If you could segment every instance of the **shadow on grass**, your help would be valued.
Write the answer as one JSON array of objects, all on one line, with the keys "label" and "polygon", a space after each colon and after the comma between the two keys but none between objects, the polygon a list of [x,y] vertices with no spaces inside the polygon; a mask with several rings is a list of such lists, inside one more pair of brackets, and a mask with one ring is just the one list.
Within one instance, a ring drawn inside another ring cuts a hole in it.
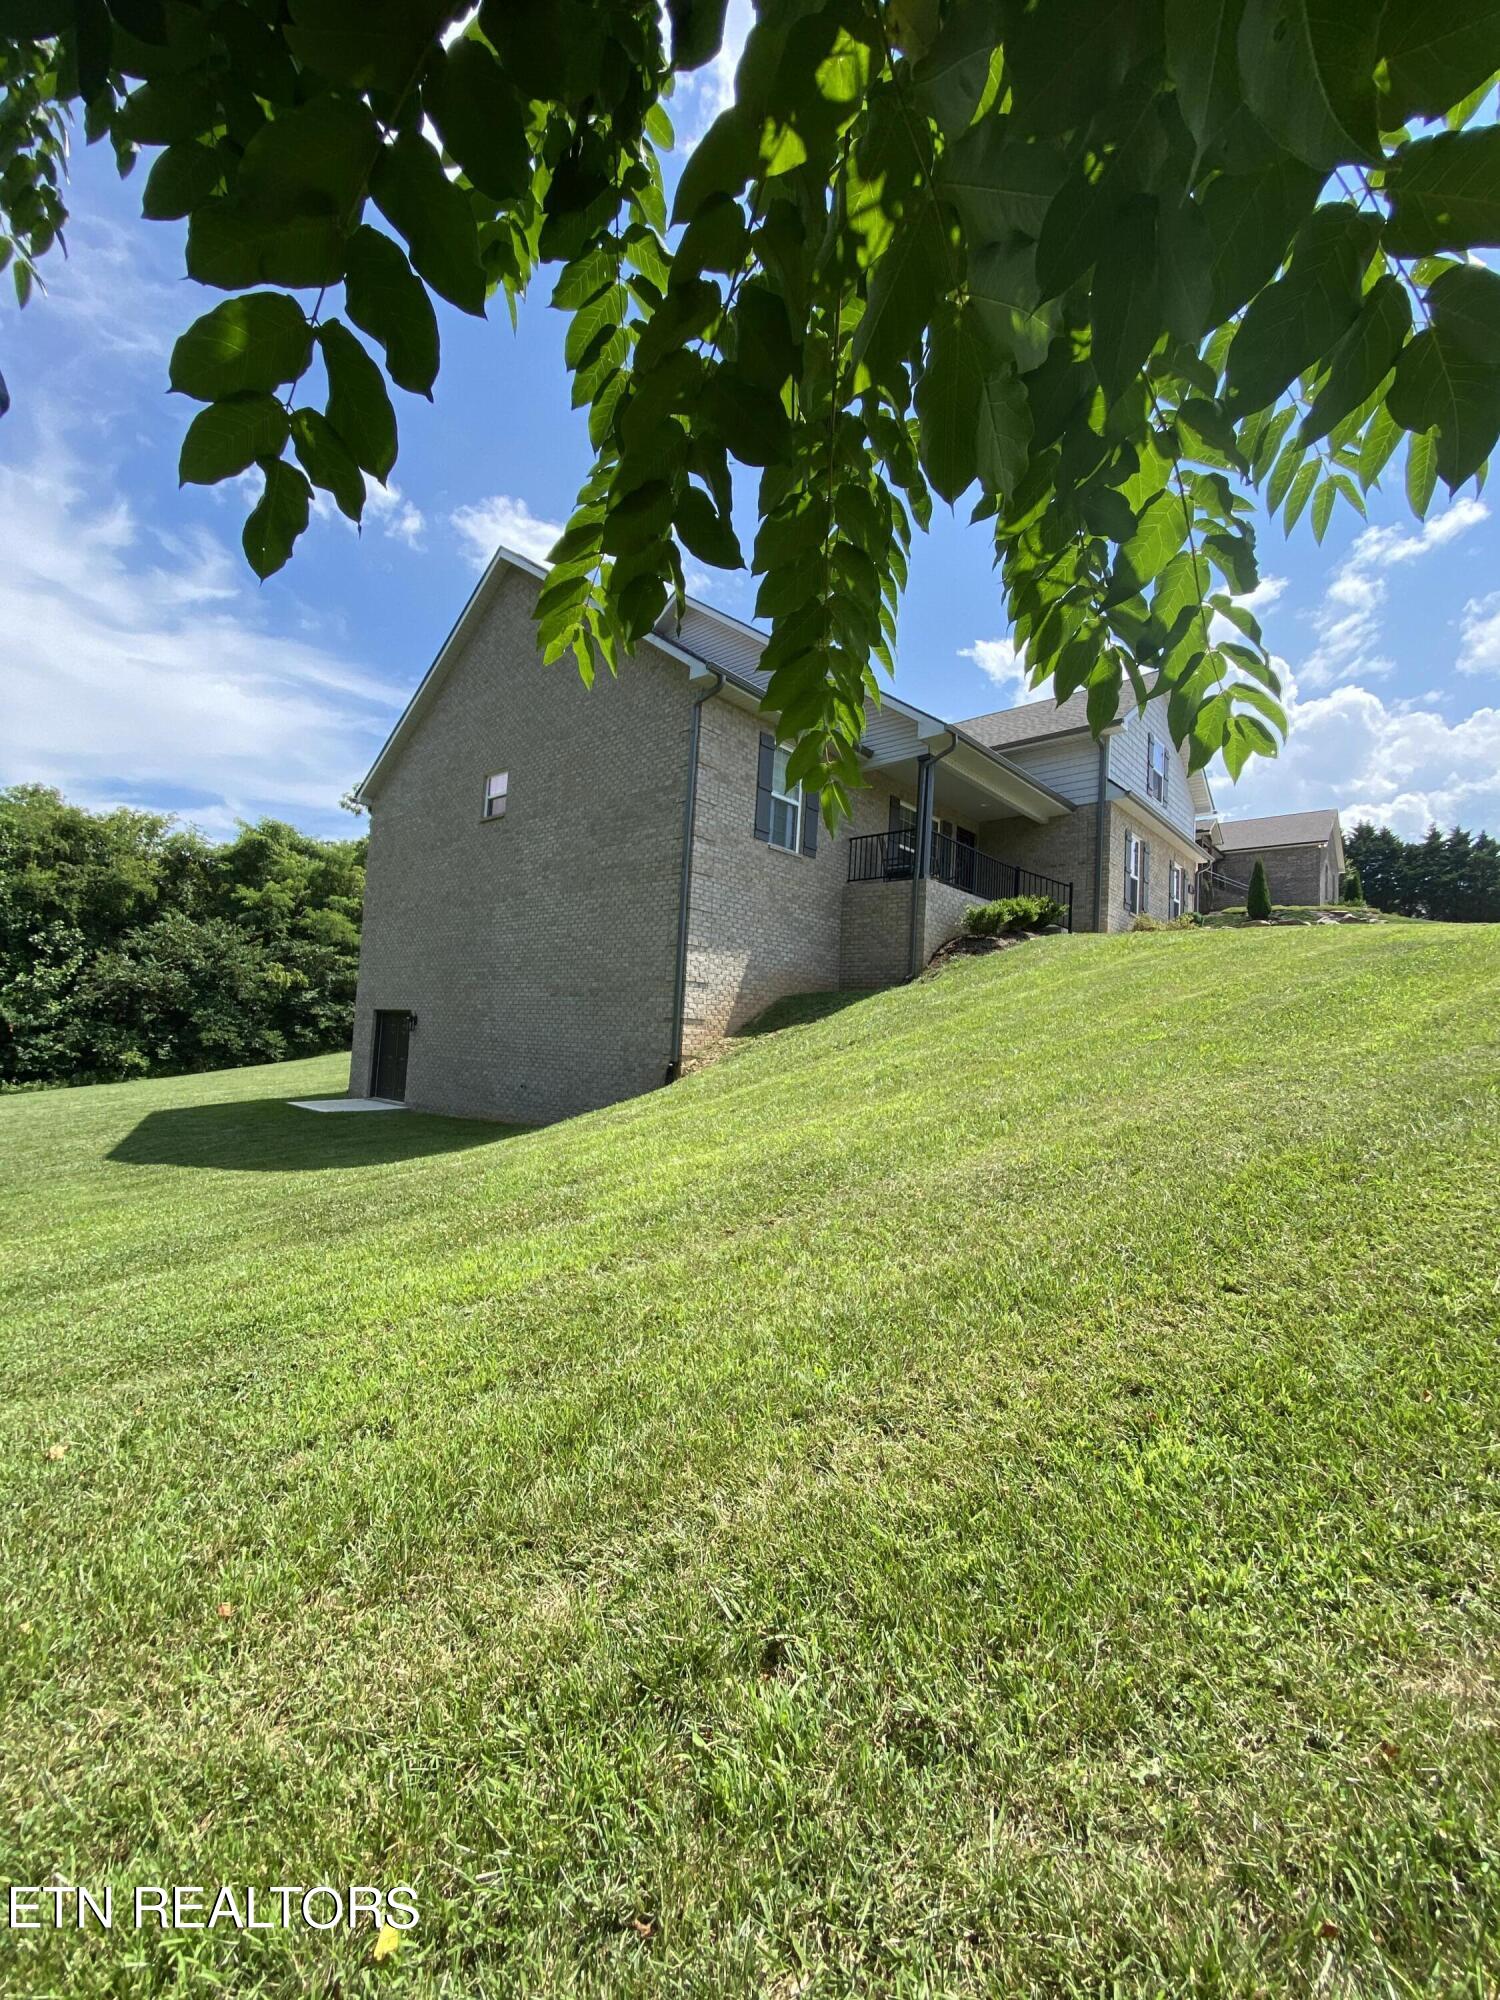
[{"label": "shadow on grass", "polygon": [[294,1108],[282,1099],[251,1099],[149,1112],[108,1154],[111,1161],[140,1166],[166,1165],[246,1172],[299,1172],[374,1166],[495,1144],[518,1135],[523,1128],[412,1112],[320,1114]]},{"label": "shadow on grass", "polygon": [[787,996],[774,1002],[758,1015],[735,1031],[736,1038],[757,1036],[815,1022],[875,996],[870,989],[821,991]]}]

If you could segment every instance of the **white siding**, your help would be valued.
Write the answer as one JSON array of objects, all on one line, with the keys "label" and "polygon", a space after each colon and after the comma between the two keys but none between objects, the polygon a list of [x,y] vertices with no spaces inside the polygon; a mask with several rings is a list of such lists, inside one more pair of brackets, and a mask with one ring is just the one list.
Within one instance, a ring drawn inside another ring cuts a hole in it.
[{"label": "white siding", "polygon": [[1099,746],[1090,735],[1075,735],[1050,743],[1001,746],[1000,754],[1024,773],[1075,804],[1093,803],[1098,797]]},{"label": "white siding", "polygon": [[655,628],[666,638],[674,640],[698,657],[738,675],[756,678],[763,687],[766,677],[760,674],[759,661],[768,636],[709,615],[703,609],[689,604],[679,629],[671,606]]},{"label": "white siding", "polygon": [[[1168,732],[1165,700],[1152,699],[1143,714],[1132,707],[1117,732],[1110,739],[1109,777],[1115,784],[1150,804],[1191,842],[1195,839],[1196,815],[1189,788],[1187,769]],[[1169,758],[1166,802],[1151,798],[1147,788],[1147,738],[1149,733],[1167,745]]]}]

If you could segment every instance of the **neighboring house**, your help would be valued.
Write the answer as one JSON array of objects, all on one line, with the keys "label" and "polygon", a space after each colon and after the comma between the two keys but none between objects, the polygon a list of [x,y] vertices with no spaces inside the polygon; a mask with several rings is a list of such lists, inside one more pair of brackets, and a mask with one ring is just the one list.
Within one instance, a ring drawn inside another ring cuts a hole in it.
[{"label": "neighboring house", "polygon": [[1237,820],[1205,816],[1199,827],[1200,842],[1212,860],[1205,882],[1204,909],[1243,906],[1256,859],[1263,861],[1273,902],[1301,907],[1338,902],[1346,864],[1338,814],[1332,808]]},{"label": "neighboring house", "polygon": [[1189,777],[1154,702],[1093,740],[1080,702],[1035,704],[951,725],[891,696],[869,707],[853,820],[830,837],[813,798],[785,785],[786,758],[760,714],[762,633],[692,601],[680,625],[667,619],[620,672],[586,690],[569,660],[542,667],[532,618],[542,567],[500,551],[360,788],[372,820],[350,1091],[397,1098],[425,1108],[535,1124],[638,1093],[674,1077],[684,1060],[792,991],[888,986],[917,972],[975,902],[1030,890],[1056,896],[1076,929],[1127,929],[1138,910],[1164,916],[1194,906],[1194,812],[1213,809],[1201,776]]}]

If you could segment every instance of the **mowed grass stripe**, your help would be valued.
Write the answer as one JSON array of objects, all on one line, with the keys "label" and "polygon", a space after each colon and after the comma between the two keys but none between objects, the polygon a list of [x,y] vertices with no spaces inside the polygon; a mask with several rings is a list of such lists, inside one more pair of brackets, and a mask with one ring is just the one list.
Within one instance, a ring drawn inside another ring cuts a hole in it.
[{"label": "mowed grass stripe", "polygon": [[[977,962],[765,1037],[669,1091],[543,1132],[514,1134],[433,1119],[319,1119],[277,1101],[341,1087],[335,1061],[0,1102],[6,1221],[4,1404],[4,1868],[19,1880],[417,1880],[425,1916],[390,1968],[370,1965],[370,1937],[130,1940],[159,1984],[178,1960],[245,1991],[578,1992],[1487,1992],[1496,1980],[1495,1341],[1500,1325],[1500,942],[1476,930],[1388,926],[1064,940]],[[3,1938],[17,1990],[116,1991],[127,1945]]]}]

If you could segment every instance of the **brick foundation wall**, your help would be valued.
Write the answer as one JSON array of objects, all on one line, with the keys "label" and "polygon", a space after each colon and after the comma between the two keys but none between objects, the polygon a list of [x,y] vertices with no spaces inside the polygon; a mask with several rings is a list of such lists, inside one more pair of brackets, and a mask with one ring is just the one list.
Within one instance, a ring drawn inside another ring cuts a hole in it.
[{"label": "brick foundation wall", "polygon": [[[531,613],[537,582],[511,570],[374,797],[351,1082],[355,1095],[369,1088],[374,1010],[412,1010],[419,1018],[410,1043],[407,1100],[419,1109],[541,1123],[639,1092],[664,1081],[670,1050],[683,808],[691,698],[685,669],[647,650],[585,690],[571,661],[540,665]],[[509,773],[508,812],[496,821],[481,818],[486,778],[502,770]]]},{"label": "brick foundation wall", "polygon": [[981,845],[1002,860],[1073,885],[1073,929],[1078,932],[1093,929],[1094,863],[1097,808],[1092,802],[1057,819],[1041,823],[1017,818],[989,822],[980,832]]}]

